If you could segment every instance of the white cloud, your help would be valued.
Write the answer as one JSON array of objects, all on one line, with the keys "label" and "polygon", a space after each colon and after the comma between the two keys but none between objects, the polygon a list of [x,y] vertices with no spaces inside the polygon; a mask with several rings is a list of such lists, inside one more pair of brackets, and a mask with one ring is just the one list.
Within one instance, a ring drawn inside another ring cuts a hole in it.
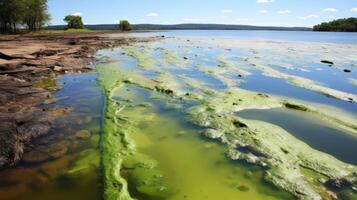
[{"label": "white cloud", "polygon": [[356,8],[352,8],[351,11],[352,12],[357,12],[357,6]]},{"label": "white cloud", "polygon": [[266,14],[269,12],[266,10],[259,10],[259,13]]},{"label": "white cloud", "polygon": [[81,16],[83,14],[79,12],[75,12],[77,13],[73,13],[72,15],[77,16]]},{"label": "white cloud", "polygon": [[147,16],[150,17],[157,17],[160,15],[158,13],[152,12],[150,13],[148,13]]},{"label": "white cloud", "polygon": [[226,9],[228,10],[222,10],[223,13],[232,13],[234,11],[230,10]]},{"label": "white cloud", "polygon": [[311,14],[312,15],[308,15],[303,17],[299,17],[299,19],[305,20],[315,18],[319,18],[320,16],[319,15]]},{"label": "white cloud", "polygon": [[327,8],[322,11],[324,12],[337,12],[338,10],[334,8]]},{"label": "white cloud", "polygon": [[277,13],[282,15],[286,14],[290,14],[292,12],[289,10],[280,10],[282,11],[278,11]]},{"label": "white cloud", "polygon": [[272,3],[276,0],[258,0],[255,2],[260,3]]}]

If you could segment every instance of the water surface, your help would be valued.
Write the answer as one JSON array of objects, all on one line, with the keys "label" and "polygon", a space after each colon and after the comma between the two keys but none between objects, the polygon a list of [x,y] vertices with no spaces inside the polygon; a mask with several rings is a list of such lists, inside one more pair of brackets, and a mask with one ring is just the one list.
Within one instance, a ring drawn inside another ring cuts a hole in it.
[{"label": "water surface", "polygon": [[318,119],[317,117],[310,114],[299,111],[295,111],[279,108],[274,109],[264,110],[252,109],[254,110],[245,110],[238,113],[239,116],[247,119],[251,119],[263,121],[274,124],[281,127],[301,140],[305,142],[312,147],[316,149],[329,154],[345,162],[357,165],[357,156],[355,152],[357,152],[357,137],[353,137],[353,133],[348,134],[344,131],[330,125],[325,122]]}]

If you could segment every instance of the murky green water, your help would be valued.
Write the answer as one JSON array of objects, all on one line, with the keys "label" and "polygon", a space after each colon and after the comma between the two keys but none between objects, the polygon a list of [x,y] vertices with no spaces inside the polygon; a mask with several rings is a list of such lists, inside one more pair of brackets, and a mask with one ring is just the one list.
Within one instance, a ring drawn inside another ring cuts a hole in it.
[{"label": "murky green water", "polygon": [[[132,179],[131,171],[126,174],[131,194],[136,198],[141,199],[168,199],[172,200],[187,199],[224,199],[231,200],[239,198],[250,199],[293,199],[290,195],[277,189],[265,182],[264,182],[261,169],[251,166],[246,166],[241,163],[231,161],[225,155],[225,148],[217,143],[200,137],[200,129],[194,126],[187,121],[183,110],[171,108],[162,100],[156,100],[152,98],[152,93],[146,90],[130,85],[126,85],[114,90],[113,98],[123,102],[129,98],[135,107],[127,107],[120,113],[135,122],[137,130],[130,137],[134,140],[138,150],[158,162],[157,169],[162,171],[164,175],[164,182],[169,189],[169,194],[164,197],[153,196],[140,190]],[[149,108],[135,105],[150,104]]]}]

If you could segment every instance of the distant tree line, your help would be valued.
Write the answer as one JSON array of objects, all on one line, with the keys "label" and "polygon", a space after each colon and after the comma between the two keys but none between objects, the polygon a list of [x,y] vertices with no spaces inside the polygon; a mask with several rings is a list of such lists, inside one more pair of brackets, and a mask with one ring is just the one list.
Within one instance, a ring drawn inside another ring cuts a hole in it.
[{"label": "distant tree line", "polygon": [[313,28],[314,31],[326,31],[345,32],[357,32],[357,18],[346,18],[344,19],[340,19],[329,22],[325,22],[315,26]]},{"label": "distant tree line", "polygon": [[16,33],[20,29],[26,28],[31,31],[40,29],[49,21],[50,17],[48,13],[47,4],[47,0],[0,0],[0,32],[7,33]]}]

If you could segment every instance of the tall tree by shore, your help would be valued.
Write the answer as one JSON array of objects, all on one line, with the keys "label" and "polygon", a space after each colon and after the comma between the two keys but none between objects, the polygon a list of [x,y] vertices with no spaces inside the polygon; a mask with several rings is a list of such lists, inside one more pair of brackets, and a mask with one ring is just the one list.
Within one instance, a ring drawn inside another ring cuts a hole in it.
[{"label": "tall tree by shore", "polygon": [[48,13],[47,6],[47,0],[0,0],[0,32],[11,33],[15,33],[20,29],[26,28],[31,31],[41,29],[43,25],[44,25],[49,21],[50,17]]},{"label": "tall tree by shore", "polygon": [[32,31],[41,29],[45,24],[45,23],[49,21],[50,17],[47,11],[47,0],[28,0],[26,1],[25,2],[25,10],[23,18],[23,22],[26,24],[28,29]]}]

